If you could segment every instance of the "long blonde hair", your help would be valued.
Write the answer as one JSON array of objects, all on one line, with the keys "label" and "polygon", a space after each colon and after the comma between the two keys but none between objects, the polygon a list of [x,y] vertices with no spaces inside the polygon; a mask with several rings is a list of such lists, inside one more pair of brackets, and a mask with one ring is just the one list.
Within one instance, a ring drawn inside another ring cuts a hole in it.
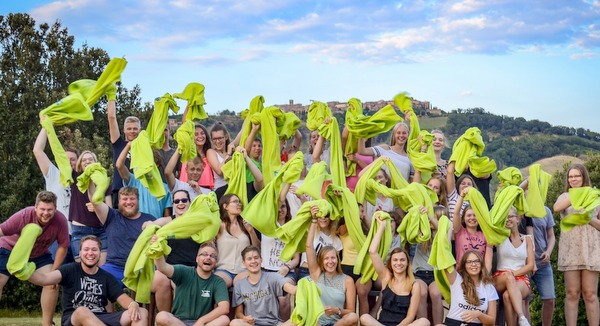
[{"label": "long blonde hair", "polygon": [[461,285],[464,295],[465,300],[470,304],[474,306],[478,306],[481,304],[480,299],[477,292],[477,285],[470,276],[467,271],[466,265],[467,257],[473,254],[479,259],[480,263],[480,268],[479,277],[480,281],[484,284],[491,284],[492,280],[485,266],[485,261],[484,263],[483,257],[478,251],[474,250],[468,250],[462,257],[460,263],[459,273],[463,280]]}]

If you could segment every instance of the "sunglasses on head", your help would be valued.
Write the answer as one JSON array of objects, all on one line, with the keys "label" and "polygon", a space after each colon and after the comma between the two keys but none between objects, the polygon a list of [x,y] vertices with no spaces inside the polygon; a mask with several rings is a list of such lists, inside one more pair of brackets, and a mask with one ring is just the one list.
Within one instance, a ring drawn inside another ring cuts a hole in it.
[{"label": "sunglasses on head", "polygon": [[189,202],[189,199],[185,198],[181,198],[183,199],[174,199],[172,202],[175,204],[179,204],[181,201],[181,203],[185,203]]}]

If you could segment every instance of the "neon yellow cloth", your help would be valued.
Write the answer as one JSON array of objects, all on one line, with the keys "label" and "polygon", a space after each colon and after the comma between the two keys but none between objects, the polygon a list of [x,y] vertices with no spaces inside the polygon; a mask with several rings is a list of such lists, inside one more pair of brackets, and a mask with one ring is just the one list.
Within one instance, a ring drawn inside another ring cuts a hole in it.
[{"label": "neon yellow cloth", "polygon": [[203,107],[206,102],[204,97],[204,93],[205,89],[204,85],[196,82],[191,82],[184,88],[183,92],[179,93],[174,93],[173,96],[175,98],[186,100],[188,101],[187,106],[188,108],[186,116],[186,121],[190,120],[193,121],[199,121],[208,118],[208,116]]},{"label": "neon yellow cloth", "polygon": [[[96,80],[88,79],[81,79],[69,84],[68,89],[68,94],[70,95],[74,94],[78,94],[82,95],[85,100],[85,105],[89,106],[87,100],[92,94],[92,92],[96,84]],[[116,86],[114,83],[110,86],[116,93]]]},{"label": "neon yellow cloth", "polygon": [[97,162],[88,165],[82,174],[78,176],[77,181],[77,186],[80,192],[85,193],[89,187],[90,181],[93,181],[96,186],[95,191],[92,197],[92,202],[97,204],[104,201],[106,192],[111,182],[110,178],[107,175],[106,169],[101,166],[101,163]]},{"label": "neon yellow cloth", "polygon": [[109,62],[100,76],[96,82],[87,99],[87,103],[90,107],[94,105],[101,96],[105,94],[107,90],[110,90],[113,86],[115,82],[120,81],[120,77],[126,66],[128,62],[123,58],[113,58]]},{"label": "neon yellow cloth", "polygon": [[29,262],[29,259],[37,238],[42,234],[42,228],[38,225],[34,223],[31,223],[24,226],[19,237],[12,250],[6,265],[7,271],[19,279],[24,281],[29,279],[36,269],[36,266],[34,262]]},{"label": "neon yellow cloth", "polygon": [[262,136],[262,143],[263,147],[262,156],[262,161],[263,169],[262,171],[265,184],[270,182],[281,167],[280,146],[279,138],[277,134],[276,119],[281,119],[283,116],[283,111],[277,107],[271,106],[270,107],[264,108],[259,115],[261,127],[260,132]]},{"label": "neon yellow cloth", "polygon": [[[519,169],[515,167],[508,167],[496,173],[499,180],[498,188],[495,194],[494,203],[499,194],[506,186],[513,185],[519,185],[522,181],[522,175]],[[544,217],[545,215],[545,209],[544,211]]]},{"label": "neon yellow cloth", "polygon": [[[432,144],[434,136],[426,130],[422,130],[419,134],[420,138],[408,139],[407,154],[415,169],[421,172],[421,182],[425,184],[429,181],[433,172],[437,170],[437,162]],[[420,152],[423,145],[427,145],[427,150],[424,152]]]},{"label": "neon yellow cloth", "polygon": [[278,120],[277,128],[277,132],[280,140],[284,140],[292,138],[301,125],[301,121],[294,112],[285,112],[282,118]]},{"label": "neon yellow cloth", "polygon": [[223,176],[228,186],[224,194],[234,194],[239,197],[244,208],[248,203],[246,179],[246,162],[241,152],[235,151],[231,159],[222,166],[222,170]]},{"label": "neon yellow cloth", "polygon": [[164,131],[167,125],[169,110],[170,108],[175,114],[180,110],[172,96],[168,93],[159,98],[156,98],[154,102],[154,110],[146,128],[152,149],[161,149],[164,143]]},{"label": "neon yellow cloth", "polygon": [[68,187],[69,185],[73,183],[72,173],[72,169],[68,158],[65,151],[56,134],[53,125],[49,119],[46,119],[41,122],[42,126],[46,131],[48,136],[48,140],[56,162],[58,168],[60,172],[60,182],[64,187]]},{"label": "neon yellow cloth", "polygon": [[135,178],[141,182],[143,186],[147,188],[151,194],[159,200],[163,198],[166,194],[164,185],[158,169],[154,161],[154,157],[146,131],[144,129],[131,143],[131,158],[130,167],[133,171]]},{"label": "neon yellow cloth", "polygon": [[526,195],[526,200],[529,209],[526,213],[526,216],[542,218],[546,216],[545,204],[550,180],[553,177],[548,173],[542,170],[540,164],[534,164],[529,167],[529,178],[528,187]]},{"label": "neon yellow cloth", "polygon": [[[346,187],[341,187],[330,184],[327,187],[324,198],[332,204],[332,211],[333,219],[337,219],[343,217],[351,240],[356,248],[362,248],[366,238],[363,232],[361,224],[359,207],[352,192]],[[339,197],[336,193],[340,193]]]},{"label": "neon yellow cloth", "polygon": [[317,325],[318,319],[324,312],[324,308],[320,298],[321,292],[317,285],[310,277],[306,277],[299,280],[298,282],[294,309],[291,316],[291,322],[299,326],[312,326]]},{"label": "neon yellow cloth", "polygon": [[[455,162],[455,175],[460,176],[465,170],[468,164],[472,174],[477,177],[481,177],[494,171],[496,168],[495,162],[485,157],[481,157],[484,149],[485,145],[481,136],[481,132],[477,127],[473,127],[466,130],[464,134],[459,137],[454,143],[451,157],[450,157],[449,162]],[[480,159],[473,159],[474,156]]]},{"label": "neon yellow cloth", "polygon": [[452,222],[444,215],[440,217],[438,224],[438,229],[432,243],[431,252],[428,262],[434,269],[434,277],[436,282],[445,301],[450,303],[451,301],[450,283],[445,272],[445,270],[451,273],[454,269],[456,262],[448,236],[448,232],[452,226]]},{"label": "neon yellow cloth", "polygon": [[[391,179],[391,189],[400,189],[405,187],[409,184],[398,171],[394,163],[390,160],[385,161],[382,157],[378,157],[369,167],[362,171],[363,173],[357,182],[354,193],[358,203],[362,203],[366,200],[374,205],[376,201],[377,192],[368,184],[372,184],[369,180],[374,179],[381,168],[385,163]],[[399,206],[398,200],[394,198],[394,205]]]},{"label": "neon yellow cloth", "polygon": [[[131,251],[125,266],[123,283],[129,288],[136,291],[136,301],[149,304],[152,282],[154,275],[153,259],[169,254],[171,250],[167,243],[167,239],[186,239],[190,238],[199,243],[210,241],[217,235],[220,225],[219,209],[215,194],[212,192],[206,195],[200,195],[195,198],[187,212],[160,228],[155,225],[148,225],[138,238]],[[153,244],[149,244],[149,240],[156,234],[158,238]]]},{"label": "neon yellow cloth", "polygon": [[279,207],[278,202],[282,182],[291,184],[299,180],[304,164],[302,152],[296,152],[294,156],[282,167],[277,176],[260,191],[244,209],[241,215],[256,229],[260,232],[270,237],[276,237],[277,233],[277,220]]},{"label": "neon yellow cloth", "polygon": [[174,134],[173,137],[178,145],[177,150],[181,155],[180,162],[187,162],[193,159],[197,156],[197,151],[196,146],[194,140],[195,129],[195,125],[193,121],[188,120],[182,124]]},{"label": "neon yellow cloth", "polygon": [[[263,109],[265,100],[263,96],[258,95],[251,100],[249,108],[243,111],[242,111],[241,115],[244,120],[241,131],[240,136],[240,143],[243,147],[246,142],[246,140],[250,134],[252,127],[252,120],[255,115],[260,113]],[[256,118],[254,118],[254,119],[256,123]]]},{"label": "neon yellow cloth", "polygon": [[394,102],[401,112],[406,115],[406,114],[411,113],[410,118],[410,126],[409,131],[408,140],[416,139],[420,132],[421,131],[418,119],[412,107],[412,98],[410,98],[406,92],[398,94],[394,97]]},{"label": "neon yellow cloth", "polygon": [[322,194],[321,194],[323,183],[328,180],[331,180],[331,176],[327,172],[327,164],[321,161],[312,165],[307,174],[304,181],[297,190],[296,193],[300,195],[306,194],[315,199],[322,199]]},{"label": "neon yellow cloth", "polygon": [[562,232],[568,232],[575,226],[588,224],[593,217],[592,214],[597,207],[600,206],[600,189],[588,187],[581,187],[579,188],[570,188],[569,193],[572,207],[579,212],[569,214],[566,217],[562,219],[560,224]]},{"label": "neon yellow cloth", "polygon": [[330,168],[333,184],[342,187],[346,187],[346,182],[342,150],[341,145],[341,137],[337,119],[332,116],[328,124],[322,124],[318,129],[319,134],[326,139],[330,141]]},{"label": "neon yellow cloth", "polygon": [[322,217],[329,215],[332,211],[332,207],[330,203],[325,200],[321,199],[320,200],[306,201],[300,208],[294,218],[276,230],[276,237],[282,240],[286,244],[280,255],[280,259],[283,261],[289,261],[296,252],[305,252],[306,246],[307,231],[312,221],[311,206],[316,205],[319,209],[317,216]]},{"label": "neon yellow cloth", "polygon": [[480,227],[485,236],[487,243],[493,246],[497,246],[506,240],[510,234],[510,229],[506,228],[506,221],[509,211],[512,206],[516,207],[519,214],[523,214],[526,210],[526,206],[523,189],[517,186],[507,186],[498,196],[491,211],[488,210],[486,201],[478,190],[474,188],[470,188],[464,199],[469,202],[474,211]]},{"label": "neon yellow cloth", "polygon": [[313,131],[319,129],[325,119],[332,116],[332,112],[328,107],[326,103],[315,101],[309,107],[306,125],[309,130]]},{"label": "neon yellow cloth", "polygon": [[379,228],[379,224],[374,217],[378,216],[383,220],[387,220],[386,228],[383,234],[377,251],[380,257],[386,257],[390,249],[392,242],[392,234],[390,224],[391,219],[388,213],[382,211],[378,211],[373,214],[371,227],[363,245],[358,252],[353,272],[356,274],[362,275],[361,282],[362,284],[366,284],[370,280],[376,280],[378,276],[376,272],[369,254],[369,247],[373,239]]},{"label": "neon yellow cloth", "polygon": [[[433,190],[423,184],[417,183],[411,183],[406,187],[399,190],[399,205],[404,211],[408,212],[397,229],[402,241],[403,247],[407,242],[413,244],[425,242],[429,240],[431,236],[431,231],[428,216],[434,216],[433,203],[438,201],[437,196]],[[421,215],[420,210],[421,205],[427,208],[427,213]]]}]

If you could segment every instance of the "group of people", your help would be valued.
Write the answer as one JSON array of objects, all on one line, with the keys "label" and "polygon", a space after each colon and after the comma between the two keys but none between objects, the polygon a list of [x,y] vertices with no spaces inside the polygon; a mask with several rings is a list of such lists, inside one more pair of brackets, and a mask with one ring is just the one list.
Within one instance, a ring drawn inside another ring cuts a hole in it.
[{"label": "group of people", "polygon": [[[167,239],[171,252],[154,260],[156,268],[152,285],[158,311],[156,325],[290,325],[303,319],[293,310],[292,296],[301,288],[300,280],[305,278],[318,286],[322,308],[315,323],[325,325],[495,325],[500,302],[503,308],[506,325],[529,325],[528,304],[534,283],[543,302],[542,325],[551,325],[554,308],[554,279],[550,258],[555,246],[554,219],[548,206],[544,217],[525,217],[513,206],[505,217],[508,237],[493,247],[478,222],[480,211],[474,193],[481,193],[487,207],[491,202],[489,191],[490,174],[475,176],[468,168],[457,178],[456,161],[448,162],[440,156],[446,146],[444,134],[437,129],[431,132],[437,168],[429,177],[414,167],[407,151],[410,125],[399,121],[392,129],[390,144],[369,146],[370,139],[358,139],[356,152],[345,155],[345,167],[355,164],[356,172],[347,174],[346,185],[353,193],[363,177],[378,163],[385,162],[373,175],[377,184],[390,190],[398,175],[408,183],[423,183],[436,195],[431,206],[413,207],[427,220],[429,237],[423,241],[406,241],[399,232],[408,213],[396,204],[394,196],[381,191],[370,201],[351,203],[358,206],[365,251],[355,245],[355,226],[348,216],[336,220],[324,197],[315,198],[300,190],[308,171],[330,163],[336,154],[318,130],[312,131],[299,182],[281,184],[276,212],[267,211],[281,228],[301,214],[309,216],[305,233],[294,235],[305,240],[296,253],[283,255],[287,241],[263,234],[244,218],[244,195],[229,192],[223,168],[235,153],[246,162],[247,203],[267,186],[262,170],[261,124],[254,122],[245,143],[240,144],[240,137],[231,138],[225,126],[219,122],[209,129],[197,122],[194,135],[197,157],[181,163],[181,152],[170,145],[171,129],[165,127],[163,148],[155,151],[155,162],[159,169],[166,195],[158,199],[131,170],[131,143],[141,132],[141,121],[135,117],[125,118],[122,136],[116,116],[116,102],[109,99],[107,111],[115,170],[111,187],[105,188],[92,179],[84,193],[74,184],[64,188],[59,170],[44,152],[48,137],[42,128],[32,150],[46,182],[46,191],[39,192],[34,206],[22,209],[0,225],[0,292],[11,276],[24,271],[11,269],[17,244],[30,223],[42,228],[26,260],[36,265],[27,280],[43,287],[41,301],[44,325],[51,325],[58,296],[57,284],[62,287],[63,325],[148,325],[148,312],[124,292],[123,279],[127,260],[138,237],[148,226],[162,227],[184,216],[196,198],[214,192],[218,200],[221,222],[216,238],[200,244],[191,239]],[[600,269],[600,209],[590,211],[588,220],[561,234],[558,255],[558,270],[564,273],[566,290],[565,315],[568,325],[576,325],[580,297],[584,299],[589,325],[599,325],[598,280]],[[582,210],[574,208],[569,189],[592,186],[585,166],[576,163],[569,168],[565,191],[552,207],[562,218]],[[90,165],[100,165],[94,152],[65,148],[76,181]],[[454,250],[455,267],[443,269],[440,277],[430,258],[443,243]],[[281,162],[291,159],[302,145],[302,135],[296,130],[289,143],[281,141]],[[373,277],[361,275],[354,266],[366,258],[374,269]],[[444,320],[444,289],[439,277],[447,280],[450,305]],[[315,302],[295,302],[307,311]],[[369,295],[374,289],[381,292],[375,300]],[[122,308],[110,307],[116,301]],[[527,188],[527,180],[520,187]]]}]

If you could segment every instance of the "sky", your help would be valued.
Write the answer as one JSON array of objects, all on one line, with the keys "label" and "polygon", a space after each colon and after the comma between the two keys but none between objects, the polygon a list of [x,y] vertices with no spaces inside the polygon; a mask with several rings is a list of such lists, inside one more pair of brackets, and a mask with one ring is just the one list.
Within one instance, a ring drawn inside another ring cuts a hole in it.
[{"label": "sky", "polygon": [[364,101],[391,100],[398,92],[407,92],[413,97],[446,111],[480,107],[494,114],[546,121],[552,124],[600,131],[600,0],[529,0],[395,1],[219,0],[120,0],[40,0],[14,1],[0,0],[0,14],[23,12],[30,14],[38,23],[59,21],[75,37],[77,45],[85,44],[106,50],[111,57],[125,57],[129,62],[122,76],[122,82],[128,89],[138,84],[142,91],[142,99],[149,102],[163,94],[181,92],[189,82],[205,84],[206,111],[214,113],[227,109],[238,112],[246,108],[255,95],[264,95],[266,105],[287,104],[290,100],[307,105],[312,101],[346,101],[354,97]]}]

